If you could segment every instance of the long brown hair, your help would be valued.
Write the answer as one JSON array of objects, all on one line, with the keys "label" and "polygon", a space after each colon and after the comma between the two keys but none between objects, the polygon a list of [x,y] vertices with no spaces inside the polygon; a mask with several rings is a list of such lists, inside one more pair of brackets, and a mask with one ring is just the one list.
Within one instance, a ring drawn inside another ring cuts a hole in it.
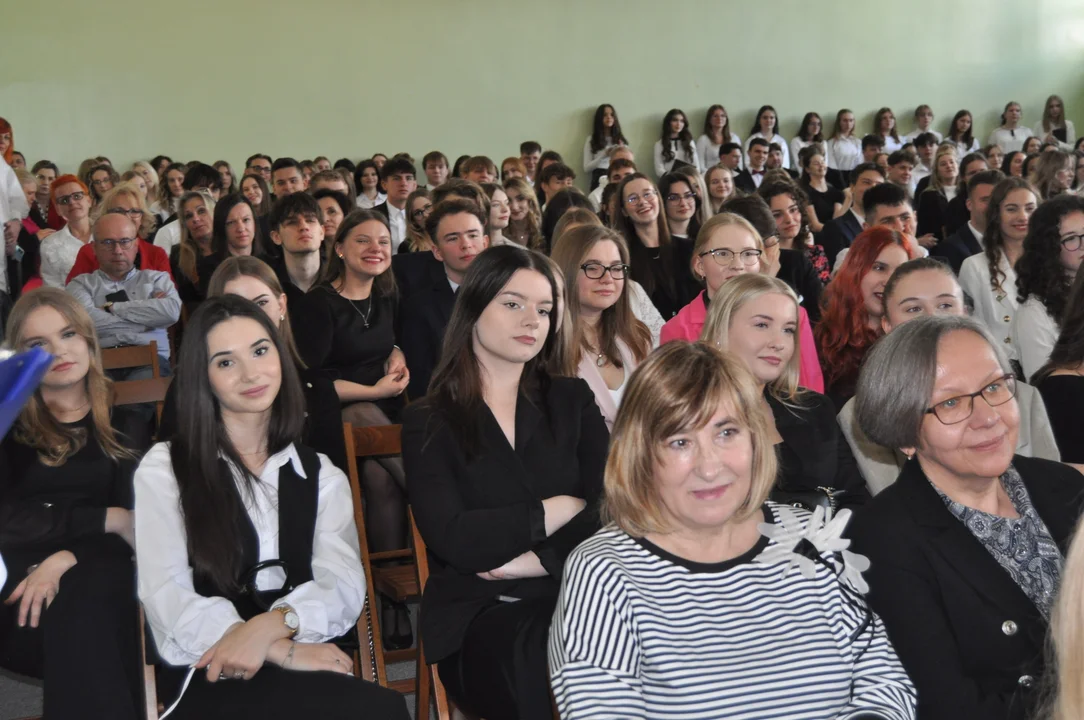
[{"label": "long brown hair", "polygon": [[646,292],[651,295],[655,292],[655,274],[651,271],[652,253],[640,240],[631,217],[626,210],[625,193],[627,185],[636,180],[647,180],[657,195],[658,207],[658,216],[656,221],[660,253],[659,260],[663,268],[663,277],[669,279],[668,293],[676,299],[677,291],[671,245],[671,236],[665,212],[664,201],[656,184],[643,174],[636,172],[623,178],[617,191],[619,208],[616,216],[612,221],[614,228],[623,235],[627,243],[633,272],[632,277],[641,284]]},{"label": "long brown hair", "polygon": [[[1006,199],[1008,194],[1017,189],[1025,189],[1032,193],[1038,203],[1040,197],[1034,187],[1024,178],[1010,176],[1005,178],[993,188],[986,215],[986,231],[983,237],[984,253],[987,260],[990,277],[991,290],[996,293],[1003,292],[1002,283],[1005,277],[999,266],[1005,242],[1003,237],[1000,218],[1002,205]],[[1017,288],[1008,288],[1007,292],[1015,292]]]},{"label": "long brown hair", "polygon": [[578,366],[584,352],[603,352],[616,367],[623,367],[617,341],[621,340],[629,347],[638,364],[643,361],[651,350],[651,331],[633,314],[629,297],[628,277],[624,282],[622,291],[613,305],[602,312],[598,326],[598,348],[591,348],[587,342],[584,325],[580,318],[580,307],[577,282],[582,271],[581,266],[593,248],[600,243],[609,241],[617,245],[622,264],[629,265],[628,248],[622,237],[614,230],[597,225],[583,225],[559,235],[550,257],[555,261],[565,278],[565,304],[569,314],[569,340],[555,364],[561,374],[574,377],[578,374]]},{"label": "long brown hair", "polygon": [[[331,286],[342,279],[346,272],[345,263],[336,251],[346,240],[349,235],[355,228],[368,221],[377,221],[390,232],[388,220],[385,216],[372,210],[359,209],[351,212],[344,218],[337,231],[333,242],[327,245],[325,268],[320,283]],[[394,297],[397,292],[394,274],[389,264],[388,269],[374,278],[373,289],[377,297]]]},{"label": "long brown hair", "polygon": [[527,201],[529,210],[526,219],[528,235],[526,247],[533,250],[540,250],[545,243],[541,231],[542,218],[536,194],[528,182],[522,178],[512,178],[504,182],[503,186],[506,192],[514,191],[518,193]]},{"label": "long brown hair", "polygon": [[[119,441],[110,421],[112,385],[103,368],[100,351],[100,346],[92,319],[80,303],[62,289],[43,287],[23,295],[15,304],[8,320],[6,335],[15,349],[23,349],[25,325],[30,315],[39,308],[50,307],[63,316],[72,329],[87,342],[89,354],[89,367],[84,381],[88,395],[94,435],[104,453],[114,461],[134,457]],[[13,432],[17,441],[38,451],[40,462],[51,467],[61,466],[85,446],[87,438],[83,428],[70,428],[57,421],[46,405],[40,387],[34,393],[20,414]]]},{"label": "long brown hair", "polygon": [[200,256],[200,251],[197,243],[189,234],[184,218],[184,207],[190,200],[197,199],[203,201],[209,217],[213,221],[216,202],[211,194],[205,190],[194,190],[183,193],[177,206],[178,220],[180,227],[179,257],[178,266],[184,276],[193,282],[198,281],[197,266]]}]

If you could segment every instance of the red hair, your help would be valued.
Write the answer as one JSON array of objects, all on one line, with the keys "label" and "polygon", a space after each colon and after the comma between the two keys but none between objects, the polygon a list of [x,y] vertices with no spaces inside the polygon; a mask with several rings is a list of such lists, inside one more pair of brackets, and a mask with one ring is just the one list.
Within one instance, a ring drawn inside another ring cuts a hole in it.
[{"label": "red hair", "polygon": [[14,150],[14,135],[12,127],[6,119],[0,117],[0,134],[6,133],[11,135],[11,142],[4,154],[4,159],[7,164],[11,166]]},{"label": "red hair", "polygon": [[860,284],[882,251],[891,244],[900,245],[911,257],[913,245],[909,237],[887,227],[877,226],[863,231],[854,240],[839,271],[826,288],[822,301],[822,315],[815,332],[826,388],[856,378],[865,354],[881,333],[871,329]]},{"label": "red hair", "polygon": [[59,187],[65,184],[74,183],[79,185],[84,193],[90,194],[85,183],[75,175],[71,174],[66,174],[58,177],[53,181],[50,190],[50,198],[52,206],[56,204],[57,191]]}]

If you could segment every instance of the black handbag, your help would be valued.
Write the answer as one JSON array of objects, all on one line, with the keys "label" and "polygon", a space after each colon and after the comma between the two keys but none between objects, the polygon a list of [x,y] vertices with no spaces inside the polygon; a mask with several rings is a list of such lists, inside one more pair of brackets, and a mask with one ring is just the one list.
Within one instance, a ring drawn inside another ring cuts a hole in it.
[{"label": "black handbag", "polygon": [[776,489],[772,491],[769,497],[772,501],[783,504],[805,509],[812,512],[819,506],[824,508],[826,512],[830,510],[834,514],[838,507],[838,498],[843,495],[844,491],[822,486],[809,490],[794,490]]}]

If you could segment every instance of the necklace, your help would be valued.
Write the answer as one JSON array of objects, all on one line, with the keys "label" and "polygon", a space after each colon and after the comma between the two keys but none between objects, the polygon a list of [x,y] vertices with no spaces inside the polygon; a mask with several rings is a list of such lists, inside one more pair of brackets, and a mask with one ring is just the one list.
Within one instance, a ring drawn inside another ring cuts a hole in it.
[{"label": "necklace", "polygon": [[[355,300],[343,297],[348,300],[349,304],[362,319],[364,325],[364,329],[368,329],[370,326],[369,320],[372,308],[372,296],[370,293],[370,297],[363,300]],[[368,301],[364,315],[355,303],[367,302]],[[341,291],[339,291],[341,296]]]}]

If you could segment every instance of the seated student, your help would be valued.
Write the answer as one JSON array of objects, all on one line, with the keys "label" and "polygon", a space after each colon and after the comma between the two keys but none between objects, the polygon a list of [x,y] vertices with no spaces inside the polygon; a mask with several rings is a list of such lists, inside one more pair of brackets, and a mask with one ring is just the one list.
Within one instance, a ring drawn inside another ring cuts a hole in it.
[{"label": "seated student", "polygon": [[353,174],[355,187],[357,191],[357,206],[362,209],[371,209],[386,202],[386,195],[380,190],[380,171],[372,160],[366,160],[359,163],[356,167]]},{"label": "seated student", "polygon": [[[121,183],[105,194],[92,216],[99,218],[103,215],[112,213],[127,216],[137,227],[137,250],[135,262],[136,267],[143,270],[158,270],[166,273],[172,277],[168,254],[161,248],[145,240],[154,233],[155,222],[154,217],[146,205],[145,200],[134,185],[130,183]],[[72,279],[80,274],[94,272],[99,266],[93,242],[89,242],[78,250],[74,264],[69,272],[65,282],[70,283]]]},{"label": "seated student", "polygon": [[717,104],[710,106],[705,115],[703,132],[696,140],[696,149],[701,162],[701,169],[705,170],[720,164],[723,146],[730,145],[737,145],[738,155],[737,163],[732,169],[740,168],[741,162],[741,140],[737,134],[732,132],[727,111],[724,106]]},{"label": "seated student", "polygon": [[820,542],[800,558],[809,571],[794,572],[796,542],[817,532],[829,544],[842,530],[849,512],[826,531],[820,516],[767,500],[777,474],[772,430],[758,384],[737,359],[705,343],[673,343],[654,354],[636,371],[618,419],[605,475],[604,528],[570,554],[550,635],[550,664],[558,709],[564,718],[634,717],[664,720],[694,717],[735,717],[914,718],[915,692],[879,620],[864,603],[860,560]]},{"label": "seated student", "polygon": [[466,179],[481,185],[485,183],[493,183],[497,178],[497,169],[495,164],[489,157],[480,155],[469,158],[461,167],[462,176]]},{"label": "seated student", "polygon": [[835,267],[836,257],[840,251],[850,246],[857,235],[862,232],[865,221],[863,213],[863,200],[865,192],[876,185],[885,182],[885,172],[874,163],[865,162],[855,167],[850,174],[851,180],[849,191],[850,203],[844,202],[843,213],[827,223],[819,239],[830,267]]},{"label": "seated student", "polygon": [[[917,233],[920,239],[928,234],[940,241],[946,236],[947,212],[948,203],[956,196],[959,171],[958,159],[954,147],[945,145],[936,152],[933,171],[929,177],[929,186],[917,197],[918,225]],[[931,247],[934,243],[923,242],[924,246]]]},{"label": "seated student", "polygon": [[722,144],[719,149],[719,162],[729,168],[733,173],[737,174],[743,168],[744,155],[741,144],[735,142],[728,142]]},{"label": "seated student", "polygon": [[180,204],[184,194],[203,190],[213,201],[217,201],[222,194],[221,179],[220,173],[212,166],[201,163],[195,163],[185,172],[182,183],[182,192],[176,199],[176,211],[170,216],[164,219],[162,225],[154,235],[153,243],[162,248],[168,253],[172,253],[173,248],[181,242],[183,218]]},{"label": "seated student", "polygon": [[708,195],[705,201],[710,203],[711,216],[721,211],[721,207],[729,198],[734,196],[736,189],[734,182],[734,173],[725,165],[721,163],[709,168],[704,175],[704,181]]},{"label": "seated student", "polygon": [[526,174],[525,178],[532,187],[535,183],[535,179],[542,150],[541,145],[535,141],[524,141],[520,146],[520,158],[524,165],[526,170]]},{"label": "seated student", "polygon": [[277,200],[294,193],[308,190],[308,184],[301,171],[301,165],[292,157],[280,157],[273,163],[271,173],[271,188]]},{"label": "seated student", "polygon": [[399,254],[406,253],[429,252],[434,244],[425,229],[425,222],[431,212],[433,205],[430,189],[424,187],[418,187],[408,198],[406,206],[408,221],[406,241],[400,245]]},{"label": "seated student", "polygon": [[702,169],[685,113],[681,109],[674,108],[667,112],[662,122],[660,139],[655,142],[653,152],[655,176],[660,177],[673,169],[675,162],[679,162],[694,166],[699,173]]},{"label": "seated student", "polygon": [[426,219],[427,233],[433,240],[432,255],[442,264],[444,282],[435,282],[402,300],[400,309],[401,341],[404,355],[409,359],[410,381],[407,388],[409,398],[416,401],[427,394],[432,375],[439,362],[446,328],[466,271],[482,251],[489,247],[489,238],[485,231],[486,219],[477,205],[465,199],[452,197],[437,204]]},{"label": "seated student", "polygon": [[799,128],[798,135],[791,140],[789,148],[789,155],[791,162],[790,169],[795,171],[794,178],[798,180],[798,173],[801,169],[800,154],[805,148],[816,145],[823,155],[825,151],[825,139],[822,132],[822,120],[818,113],[808,112],[804,116]]},{"label": "seated student", "polygon": [[885,145],[884,138],[878,135],[872,134],[863,137],[861,141],[862,163],[876,163],[876,158],[880,155],[885,154]]},{"label": "seated student", "polygon": [[994,187],[1005,177],[999,170],[988,170],[973,175],[966,185],[966,205],[969,215],[968,221],[953,234],[933,247],[930,251],[931,256],[943,259],[948,262],[954,273],[959,274],[964,261],[969,257],[983,252],[983,238],[986,228],[986,214]]},{"label": "seated student", "polygon": [[758,137],[749,141],[745,168],[738,172],[734,181],[736,186],[745,193],[754,193],[763,181],[766,168],[766,164],[771,144],[767,140]]},{"label": "seated student", "polygon": [[180,242],[170,249],[170,262],[173,279],[182,302],[193,306],[203,299],[198,272],[199,265],[201,260],[212,255],[213,219],[216,201],[210,193],[205,191],[187,191],[179,201]]},{"label": "seated student", "polygon": [[1047,362],[1032,378],[1045,402],[1062,460],[1069,463],[1084,463],[1084,445],[1080,441],[1080,412],[1084,402],[1084,309],[1084,274],[1078,271],[1063,312],[1060,333]]},{"label": "seated student", "polygon": [[8,345],[19,352],[38,347],[55,356],[48,372],[0,446],[0,549],[10,573],[0,592],[0,668],[44,680],[44,716],[63,720],[96,716],[130,720],[143,717],[134,568],[132,562],[132,474],[136,463],[110,424],[110,386],[102,368],[93,322],[79,303],[59,288],[42,288],[23,295],[13,307],[7,329]]},{"label": "seated student", "polygon": [[357,205],[357,194],[355,189],[352,185],[352,179],[349,173],[336,170],[328,170],[314,174],[308,183],[308,192],[314,195],[323,190],[329,190],[344,194],[348,198],[350,208],[354,209]]},{"label": "seated student", "polygon": [[541,233],[541,211],[537,202],[537,196],[525,178],[515,178],[504,183],[504,188],[509,199],[510,207],[510,214],[509,225],[505,230],[505,236],[517,244],[532,249],[538,249],[542,247],[544,242]]},{"label": "seated student", "polygon": [[73,266],[82,247],[92,239],[92,232],[90,214],[91,204],[89,192],[85,184],[74,175],[61,175],[51,185],[52,203],[65,223],[63,227],[42,240],[40,246],[40,275],[44,286],[63,288],[67,277]]},{"label": "seated student", "polygon": [[265,220],[270,211],[271,203],[271,194],[261,175],[245,175],[240,182],[240,190],[253,207],[258,219]]},{"label": "seated student", "polygon": [[912,239],[889,227],[875,226],[863,231],[855,240],[839,271],[825,290],[822,317],[815,330],[827,393],[838,410],[853,396],[863,358],[882,332],[880,321],[884,311],[882,300],[884,287],[895,268],[910,259],[913,251]]},{"label": "seated student", "polygon": [[[969,153],[960,162],[955,196],[949,202],[945,210],[944,221],[946,237],[953,235],[968,222],[969,216],[966,206],[966,194],[967,183],[974,175],[987,170],[989,166],[985,158],[979,153]],[[929,176],[920,181],[919,187],[916,191],[916,197],[922,194],[929,183]]]},{"label": "seated student", "polygon": [[448,328],[446,346],[428,396],[404,412],[403,444],[411,506],[430,554],[432,572],[423,594],[421,632],[428,661],[436,663],[440,677],[457,706],[474,716],[549,720],[552,716],[546,652],[547,637],[566,556],[598,528],[598,506],[609,435],[590,388],[582,379],[551,376],[545,369],[556,340],[556,323],[551,321],[559,291],[545,256],[514,246],[499,246],[484,252],[467,272]]},{"label": "seated student", "polygon": [[406,200],[417,187],[416,172],[413,164],[409,159],[397,156],[387,162],[381,172],[381,186],[386,195],[385,202],[374,206],[373,210],[387,218],[392,237],[392,253],[396,252],[407,236]]},{"label": "seated student", "polygon": [[886,181],[902,188],[910,195],[914,192],[915,179],[913,173],[915,167],[918,163],[918,159],[912,151],[901,149],[890,154],[888,160],[889,168]]},{"label": "seated student", "polygon": [[1023,148],[1025,141],[1033,134],[1031,129],[1020,124],[1022,110],[1019,103],[1011,101],[1005,107],[1001,117],[1001,125],[992,132],[989,138],[989,143],[999,145],[1004,153],[1008,154],[1019,151]]},{"label": "seated student", "polygon": [[[574,186],[569,186],[555,193],[543,210],[541,229],[544,242],[543,246],[545,253],[549,253],[556,238],[555,230],[562,217],[570,210],[576,208],[594,212],[590,202],[579,189]],[[493,239],[491,230],[491,244]]]},{"label": "seated student", "polygon": [[774,442],[780,467],[772,497],[781,502],[798,502],[805,505],[829,503],[832,507],[861,505],[870,497],[851,450],[833,421],[836,412],[828,398],[817,392],[800,387],[801,354],[805,351],[798,340],[800,306],[792,289],[780,280],[762,274],[750,273],[735,278],[723,286],[711,303],[700,340],[731,353],[741,360],[756,380],[778,436]]},{"label": "seated student", "polygon": [[426,185],[431,190],[442,184],[448,179],[449,171],[449,166],[447,157],[442,153],[438,151],[431,151],[422,157],[422,164],[426,177]]},{"label": "seated student", "polygon": [[924,180],[928,183],[926,179],[933,172],[934,158],[938,146],[938,142],[934,133],[920,133],[913,141],[914,148],[918,161],[914,166],[912,173],[912,181],[914,185],[912,189],[912,194],[919,192],[919,186]]},{"label": "seated student", "polygon": [[883,151],[889,154],[902,148],[904,141],[900,138],[894,115],[890,108],[883,107],[876,114],[873,121],[873,125],[872,134],[882,140],[883,144]]},{"label": "seated student", "polygon": [[324,250],[326,255],[327,245],[335,235],[345,216],[357,209],[356,200],[352,202],[347,194],[340,191],[326,188],[321,188],[310,193],[320,206],[323,219],[323,223],[325,243]]},{"label": "seated student", "polygon": [[294,193],[276,201],[269,216],[270,236],[273,243],[281,249],[281,258],[271,263],[288,298],[291,315],[295,325],[302,323],[299,314],[303,297],[317,282],[322,270],[322,251],[324,236],[322,212],[318,202],[308,193]]},{"label": "seated student", "polygon": [[502,182],[516,178],[526,178],[526,169],[521,159],[515,156],[511,156],[502,160],[500,174],[500,181]]},{"label": "seated student", "polygon": [[1031,378],[1048,360],[1057,338],[1072,284],[1084,257],[1084,198],[1073,194],[1058,195],[1040,204],[1031,218],[1023,246],[1023,253],[1015,266],[1017,300],[1020,304],[1011,323],[1010,333],[1013,343],[1018,349],[1025,378]]},{"label": "seated student", "polygon": [[[296,370],[284,341],[264,312],[249,300],[229,295],[206,300],[188,323],[176,374],[177,428],[170,441],[152,447],[135,473],[135,527],[139,595],[162,664],[158,694],[167,704],[179,696],[176,718],[223,718],[235,716],[237,707],[245,707],[262,717],[291,718],[307,712],[330,718],[356,717],[359,706],[377,717],[408,718],[402,695],[351,676],[352,659],[334,643],[351,632],[363,607],[366,592],[347,478],[327,458],[300,444],[305,406]],[[196,672],[186,689],[180,688],[190,667]],[[256,573],[257,565],[273,564]]]},{"label": "seated student", "polygon": [[572,169],[562,163],[551,163],[542,169],[536,183],[543,195],[542,210],[557,193],[566,188],[572,187],[576,176]]},{"label": "seated student", "polygon": [[777,179],[772,177],[761,185],[756,193],[768,203],[776,223],[777,235],[781,249],[794,250],[802,253],[809,259],[822,283],[826,283],[830,277],[830,267],[822,247],[814,244],[814,239],[809,227],[808,219],[810,214],[807,199],[801,188],[792,181],[782,176]]},{"label": "seated student", "polygon": [[[304,180],[306,184],[310,183],[313,175],[319,172],[313,160],[305,160],[298,163]],[[330,163],[327,158],[323,158],[322,162],[330,169]]]},{"label": "seated student", "polygon": [[206,296],[209,282],[216,268],[228,257],[253,255],[259,257],[264,255],[260,230],[251,204],[240,192],[225,195],[215,206],[212,225],[211,253],[197,260],[197,271],[201,296]]},{"label": "seated student", "polygon": [[765,165],[766,171],[779,170],[784,172],[793,180],[798,180],[798,172],[784,165],[784,159],[785,159],[783,147],[777,143],[772,142],[769,146],[769,153]]},{"label": "seated student", "polygon": [[580,377],[588,383],[609,430],[613,426],[623,394],[636,367],[643,362],[652,348],[651,333],[647,326],[634,316],[631,301],[631,288],[626,292],[626,280],[629,267],[627,245],[616,231],[596,225],[584,225],[565,232],[558,237],[551,256],[565,277],[564,306],[568,313],[568,326],[560,352],[554,359],[553,371],[568,377]]},{"label": "seated student", "polygon": [[664,203],[664,209],[672,241],[677,245],[686,245],[686,256],[690,255],[691,247],[702,223],[699,218],[700,211],[703,200],[692,180],[681,174],[674,172],[665,173],[659,180],[658,187]]},{"label": "seated student", "polygon": [[[903,263],[894,272],[885,286],[883,295],[884,313],[881,318],[881,325],[886,335],[904,323],[920,317],[935,315],[967,316],[968,310],[962,289],[951,271],[943,262],[930,258],[921,258]],[[854,412],[856,398],[852,398],[840,410],[837,420],[854,453],[871,493],[877,494],[896,481],[907,459],[900,450],[877,445],[869,440],[855,421]],[[1018,455],[1058,460],[1059,454],[1043,400],[1033,387],[1017,382],[1016,398],[1019,405],[1020,425],[1016,449]]]},{"label": "seated student", "polygon": [[761,139],[770,144],[774,143],[779,145],[783,152],[783,158],[782,167],[791,167],[791,160],[786,140],[778,133],[779,126],[778,117],[774,108],[768,104],[758,110],[755,121],[745,142],[746,163],[748,167],[750,150],[753,139]]},{"label": "seated student", "polygon": [[618,184],[627,176],[637,171],[637,167],[633,159],[632,151],[624,146],[617,146],[611,157],[607,172],[602,178],[599,185],[587,196],[596,212],[602,208],[601,198],[606,187],[611,184]]},{"label": "seated student", "polygon": [[1020,422],[1014,374],[1001,344],[976,319],[940,316],[920,318],[904,324],[879,341],[863,364],[854,413],[863,432],[877,445],[903,450],[909,457],[897,482],[870,501],[854,519],[851,550],[869,557],[869,603],[880,618],[918,692],[920,718],[1030,718],[1041,700],[1045,681],[1044,647],[1049,616],[1058,588],[1062,560],[1084,500],[1084,476],[1061,463],[1015,455]]},{"label": "seated student", "polygon": [[565,164],[561,155],[557,152],[553,150],[547,150],[541,154],[537,167],[537,171],[534,176],[534,185],[539,205],[542,206],[545,204],[545,196],[540,185],[541,176],[543,171],[551,164]]}]

